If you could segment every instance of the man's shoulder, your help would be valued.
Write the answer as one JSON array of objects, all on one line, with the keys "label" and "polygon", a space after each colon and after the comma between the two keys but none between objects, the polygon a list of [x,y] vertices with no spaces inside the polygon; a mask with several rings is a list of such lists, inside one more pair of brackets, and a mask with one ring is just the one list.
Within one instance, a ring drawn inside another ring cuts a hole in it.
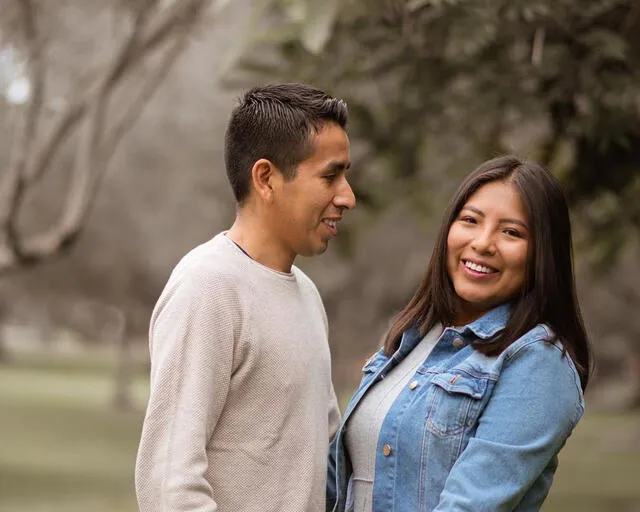
[{"label": "man's shoulder", "polygon": [[190,283],[197,286],[209,286],[223,283],[230,284],[241,281],[242,269],[235,254],[225,245],[225,240],[220,237],[225,235],[217,235],[211,239],[197,246],[184,255],[174,268],[169,281],[180,283]]},{"label": "man's shoulder", "polygon": [[238,271],[240,259],[235,251],[230,247],[229,242],[225,235],[221,233],[193,248],[183,256],[176,266],[175,270],[181,269],[198,271],[204,271],[214,274],[227,274],[234,271]]},{"label": "man's shoulder", "polygon": [[295,275],[296,279],[300,286],[315,291],[313,292],[318,293],[317,287],[312,279],[301,269],[294,264],[292,267],[292,273]]},{"label": "man's shoulder", "polygon": [[326,313],[322,297],[318,289],[312,279],[303,272],[300,268],[293,266],[292,271],[296,277],[296,281],[298,284],[299,288],[305,296],[309,298],[318,308],[324,318],[325,324],[326,326]]}]

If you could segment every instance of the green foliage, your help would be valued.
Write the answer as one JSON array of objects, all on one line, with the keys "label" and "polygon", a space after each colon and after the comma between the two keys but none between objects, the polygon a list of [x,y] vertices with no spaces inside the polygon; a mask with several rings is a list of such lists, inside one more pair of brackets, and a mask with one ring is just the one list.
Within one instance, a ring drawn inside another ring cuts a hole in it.
[{"label": "green foliage", "polygon": [[295,33],[299,38],[301,43],[306,50],[314,54],[319,53],[324,47],[331,35],[332,28],[338,11],[339,0],[328,0],[320,2],[293,0],[283,2],[283,6],[285,10],[289,15],[289,19],[294,23],[297,29]]},{"label": "green foliage", "polygon": [[[375,179],[375,185],[359,182],[374,207],[385,207],[384,197],[433,185],[432,159],[434,143],[448,139],[469,150],[449,152],[446,168],[474,153],[476,161],[516,147],[550,165],[569,154],[560,174],[572,204],[581,212],[597,206],[604,196],[615,198],[608,223],[618,221],[636,202],[630,192],[640,172],[640,4],[633,0],[398,0],[385,2],[343,2],[332,23],[307,9],[305,27],[317,19],[320,34],[330,25],[334,29],[322,52],[308,46],[296,31],[281,31],[274,54],[258,53],[244,59],[234,77],[241,80],[273,77],[312,82],[346,98],[350,104],[352,137],[363,145],[358,158],[382,170],[383,179]],[[594,224],[592,243],[608,246],[603,262],[612,263],[628,231],[619,236]],[[618,224],[637,231],[640,225],[636,220]]]}]

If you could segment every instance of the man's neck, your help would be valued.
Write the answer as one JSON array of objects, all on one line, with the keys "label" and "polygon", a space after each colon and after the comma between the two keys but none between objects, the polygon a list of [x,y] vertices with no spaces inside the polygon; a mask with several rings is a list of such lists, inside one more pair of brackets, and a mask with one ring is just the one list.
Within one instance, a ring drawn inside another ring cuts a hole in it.
[{"label": "man's neck", "polygon": [[287,273],[291,272],[291,267],[296,256],[284,250],[278,243],[268,228],[264,223],[258,221],[252,216],[246,212],[239,212],[232,226],[226,234],[235,243],[250,257],[261,264],[277,271]]}]

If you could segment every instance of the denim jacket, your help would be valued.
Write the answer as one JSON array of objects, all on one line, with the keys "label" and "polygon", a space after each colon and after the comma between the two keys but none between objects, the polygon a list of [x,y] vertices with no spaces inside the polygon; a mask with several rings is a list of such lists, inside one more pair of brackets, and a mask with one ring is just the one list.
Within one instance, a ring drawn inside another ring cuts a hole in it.
[{"label": "denim jacket", "polygon": [[[512,344],[499,356],[489,357],[474,350],[470,343],[489,340],[506,325],[509,315],[509,305],[501,305],[465,327],[444,329],[431,353],[399,395],[385,417],[378,437],[373,490],[373,512],[539,511],[548,493],[557,464],[557,455],[584,412],[584,402],[577,369],[548,326],[538,325]],[[347,512],[353,507],[350,492],[351,464],[344,445],[344,427],[350,416],[370,387],[382,378],[417,345],[421,337],[415,327],[404,332],[398,350],[389,358],[381,349],[364,365],[361,383],[346,408],[341,426],[330,447],[327,490],[327,511]]]}]

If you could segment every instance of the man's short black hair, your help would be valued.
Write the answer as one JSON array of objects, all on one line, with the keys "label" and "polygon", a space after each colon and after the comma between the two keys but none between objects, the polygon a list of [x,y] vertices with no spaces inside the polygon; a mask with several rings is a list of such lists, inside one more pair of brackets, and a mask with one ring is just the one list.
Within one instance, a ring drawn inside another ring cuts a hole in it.
[{"label": "man's short black hair", "polygon": [[313,154],[314,148],[312,136],[320,131],[325,123],[334,122],[344,129],[347,123],[348,115],[346,103],[342,100],[331,96],[321,90],[305,84],[286,83],[282,84],[270,84],[253,88],[244,94],[233,111],[227,129],[225,139],[225,160],[227,175],[237,202],[241,204],[250,192],[251,170],[256,161],[263,158],[269,160],[282,172],[286,179],[293,179],[298,164]]}]

